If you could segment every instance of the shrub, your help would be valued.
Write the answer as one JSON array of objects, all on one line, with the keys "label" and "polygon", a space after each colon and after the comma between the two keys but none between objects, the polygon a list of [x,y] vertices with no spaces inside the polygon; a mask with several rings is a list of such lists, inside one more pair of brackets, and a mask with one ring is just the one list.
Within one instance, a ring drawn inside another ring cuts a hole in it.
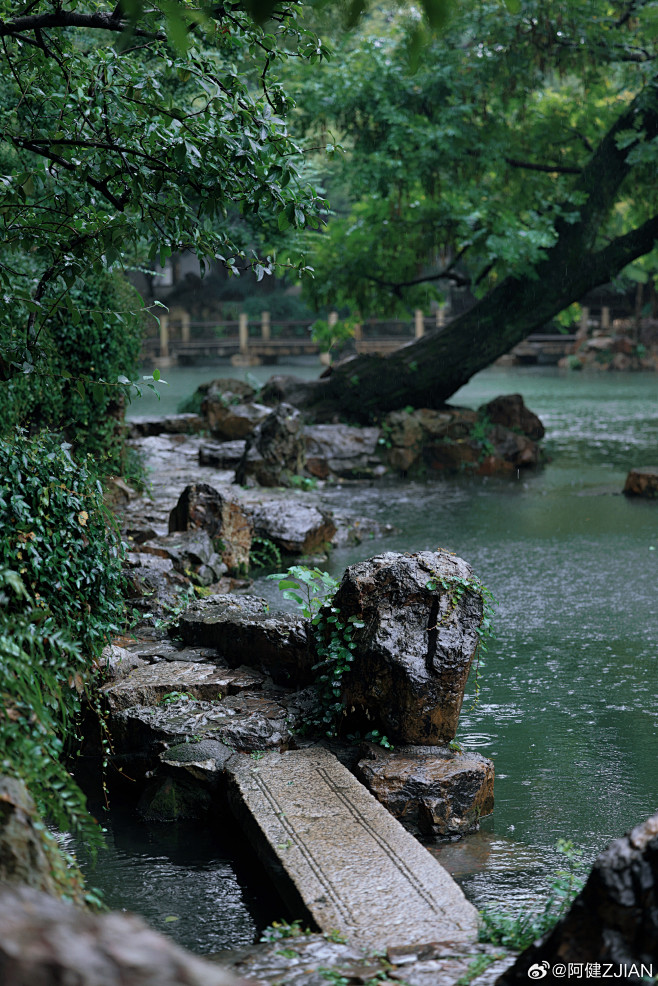
[{"label": "shrub", "polygon": [[86,813],[85,800],[61,760],[75,738],[84,695],[93,703],[89,687],[94,665],[110,635],[116,631],[123,611],[121,563],[121,546],[110,515],[103,504],[102,488],[87,462],[75,463],[68,446],[47,433],[32,439],[21,433],[12,441],[0,439],[0,768],[6,773],[23,779],[40,808],[58,827],[78,829],[92,843],[100,838],[97,826]]}]

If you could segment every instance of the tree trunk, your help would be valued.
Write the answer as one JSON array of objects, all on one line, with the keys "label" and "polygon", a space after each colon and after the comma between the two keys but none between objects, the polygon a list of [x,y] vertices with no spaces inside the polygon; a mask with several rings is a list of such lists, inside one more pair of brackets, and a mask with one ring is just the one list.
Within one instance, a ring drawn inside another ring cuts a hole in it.
[{"label": "tree trunk", "polygon": [[577,223],[559,222],[557,242],[531,274],[520,277],[509,276],[467,312],[453,321],[444,330],[432,332],[386,356],[360,355],[339,363],[328,378],[304,384],[291,378],[275,378],[267,388],[271,397],[278,396],[306,409],[317,420],[326,420],[335,415],[359,421],[373,420],[387,411],[410,405],[416,407],[439,407],[472,377],[593,288],[606,283],[630,262],[651,250],[658,237],[658,216],[597,250],[594,244],[620,193],[620,186],[633,169],[627,160],[628,148],[618,149],[616,138],[619,132],[637,128],[640,115],[645,142],[658,136],[658,87],[651,84],[637,96],[604,137],[575,185],[588,196]]}]

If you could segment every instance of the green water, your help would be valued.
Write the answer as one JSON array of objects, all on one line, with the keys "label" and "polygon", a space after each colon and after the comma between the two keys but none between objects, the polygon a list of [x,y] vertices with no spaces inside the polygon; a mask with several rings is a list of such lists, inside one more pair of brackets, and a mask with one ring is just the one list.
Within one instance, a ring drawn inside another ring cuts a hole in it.
[{"label": "green water", "polygon": [[[508,479],[456,478],[407,483],[396,481],[328,488],[321,495],[325,503],[397,525],[397,535],[333,553],[330,564],[333,573],[378,551],[447,548],[466,558],[499,600],[496,639],[490,646],[477,707],[472,709],[473,689],[465,700],[458,737],[464,746],[494,758],[496,770],[496,809],[479,834],[438,849],[439,859],[457,875],[469,897],[479,906],[489,903],[523,909],[540,901],[561,861],[555,847],[558,837],[572,840],[588,862],[611,839],[658,810],[658,645],[658,502],[633,502],[619,494],[629,466],[658,463],[658,381],[654,375],[566,375],[548,367],[485,371],[473,379],[452,401],[474,407],[498,394],[518,392],[546,424],[549,462],[543,469]],[[233,372],[227,367],[172,370],[167,409],[204,379]],[[207,884],[188,894],[188,907],[205,906]],[[123,862],[122,899],[131,900],[131,865]],[[181,937],[190,948],[211,950],[202,935]],[[217,885],[215,913],[221,923],[222,894]],[[254,587],[270,595],[276,592],[271,581]],[[248,919],[244,917],[235,943],[239,943]],[[264,367],[257,370],[264,380],[273,370]],[[299,368],[280,367],[275,372],[299,372]],[[315,375],[317,367],[304,367],[305,375]],[[189,874],[183,866],[179,882]]]}]

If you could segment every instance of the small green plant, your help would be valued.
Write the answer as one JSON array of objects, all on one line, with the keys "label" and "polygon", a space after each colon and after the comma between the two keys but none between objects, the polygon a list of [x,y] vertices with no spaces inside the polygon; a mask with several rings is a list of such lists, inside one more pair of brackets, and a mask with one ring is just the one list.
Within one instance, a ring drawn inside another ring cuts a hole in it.
[{"label": "small green plant", "polygon": [[250,753],[250,758],[257,761],[263,759],[264,755],[264,751],[260,750],[255,750]]},{"label": "small green plant", "polygon": [[452,740],[449,744],[449,749],[455,752],[462,752],[463,748],[460,742],[456,740]]},{"label": "small green plant", "polygon": [[260,942],[272,942],[312,935],[313,933],[308,927],[303,929],[301,919],[296,919],[291,922],[283,920],[279,922],[275,921],[263,931],[260,938]]},{"label": "small green plant", "polygon": [[167,615],[163,617],[154,618],[153,623],[156,628],[167,628],[176,626],[178,618],[196,598],[195,585],[180,591],[177,597],[176,602],[172,604],[166,603],[162,603],[162,609]]},{"label": "small green plant", "polygon": [[380,731],[375,729],[367,733],[364,737],[365,741],[375,743],[386,749],[391,750],[395,748],[385,735],[381,734]]},{"label": "small green plant", "polygon": [[173,691],[165,694],[161,699],[159,703],[161,705],[166,705],[173,704],[179,701],[194,702],[198,701],[198,699],[190,693],[187,692]]},{"label": "small green plant", "polygon": [[328,941],[335,943],[344,944],[348,941],[345,935],[337,929],[332,929],[328,932],[324,933],[323,937]]},{"label": "small green plant", "polygon": [[480,940],[489,942],[517,951],[522,951],[534,941],[549,931],[566,912],[583,885],[581,852],[575,848],[570,841],[559,839],[556,848],[567,860],[568,868],[558,871],[551,884],[549,895],[542,910],[534,913],[524,913],[514,916],[503,911],[485,910],[481,911]]},{"label": "small green plant", "polygon": [[469,438],[481,444],[481,455],[483,457],[495,454],[495,447],[489,437],[489,433],[493,426],[491,421],[487,415],[483,414],[478,419],[471,427],[469,431]]},{"label": "small green plant", "polygon": [[465,973],[460,976],[456,983],[456,986],[469,986],[470,983],[484,972],[494,963],[500,959],[504,958],[506,953],[500,953],[491,955],[479,955],[470,963]]},{"label": "small green plant", "polygon": [[312,618],[316,616],[320,609],[328,599],[332,598],[338,587],[338,581],[327,573],[316,567],[312,568],[300,565],[293,565],[284,573],[277,573],[270,575],[268,579],[278,581],[278,587],[285,599],[295,602],[305,617]]},{"label": "small green plant", "polygon": [[318,481],[316,478],[297,475],[293,475],[289,477],[289,484],[292,488],[296,488],[305,491],[310,491],[317,488]]},{"label": "small green plant", "polygon": [[267,538],[258,536],[254,536],[251,543],[250,556],[250,567],[254,569],[259,568],[265,568],[281,564],[282,559],[280,550],[274,542]]}]

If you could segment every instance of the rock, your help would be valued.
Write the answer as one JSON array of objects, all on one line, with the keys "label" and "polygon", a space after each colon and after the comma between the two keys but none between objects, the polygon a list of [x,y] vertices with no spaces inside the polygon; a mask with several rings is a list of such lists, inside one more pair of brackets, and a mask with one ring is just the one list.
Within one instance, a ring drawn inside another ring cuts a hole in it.
[{"label": "rock", "polygon": [[356,647],[349,675],[344,676],[342,697],[347,710],[346,729],[353,726],[366,732],[376,728],[395,743],[441,745],[455,737],[466,682],[478,641],[477,631],[483,616],[483,601],[476,589],[463,588],[475,584],[472,569],[465,561],[446,552],[422,552],[411,555],[388,552],[347,568],[333,602],[343,622],[354,615],[366,624],[352,633]]},{"label": "rock", "polygon": [[112,717],[112,737],[116,755],[133,757],[156,764],[159,753],[167,746],[174,746],[186,741],[215,740],[237,749],[249,751],[286,746],[290,740],[287,710],[269,695],[254,693],[231,696],[216,702],[198,701],[184,697],[155,706],[135,706],[117,711]]},{"label": "rock", "polygon": [[237,378],[217,378],[209,382],[201,385],[197,389],[197,393],[202,397],[212,397],[217,398],[221,396],[226,404],[233,403],[243,403],[251,401],[256,396],[256,392],[255,388],[246,382]]},{"label": "rock", "polygon": [[136,416],[126,421],[127,438],[135,439],[163,434],[195,434],[202,430],[205,425],[204,419],[200,415],[189,413],[175,414],[163,416]]},{"label": "rock", "polygon": [[235,597],[218,595],[192,604],[178,618],[176,632],[186,644],[215,648],[232,667],[243,664],[256,668],[270,675],[275,683],[290,686],[304,686],[312,680],[312,668],[316,658],[308,621],[299,616],[285,613],[270,614],[265,600],[247,596]]},{"label": "rock", "polygon": [[397,747],[391,752],[369,743],[367,756],[358,763],[357,776],[386,808],[413,834],[425,836],[455,836],[477,831],[480,817],[491,814],[494,804],[494,764],[477,753],[463,753],[444,748],[428,751],[426,747]]},{"label": "rock", "polygon": [[380,429],[372,427],[361,428],[342,424],[335,425],[325,424],[308,427],[304,430],[306,445],[306,471],[320,479],[325,479],[330,475],[342,478],[355,479],[365,479],[382,476],[388,471],[379,454],[378,438]]},{"label": "rock", "polygon": [[0,975],[5,986],[146,986],[236,986],[240,981],[224,969],[185,952],[164,936],[152,930],[140,918],[120,913],[93,914],[30,888],[22,887],[16,890],[5,888],[0,892]]},{"label": "rock", "polygon": [[[133,607],[159,614],[177,606],[181,593],[190,589],[190,583],[187,578],[173,571],[173,563],[168,559],[159,559],[154,564],[152,560],[154,556],[146,555],[148,563],[124,570],[126,597]],[[163,561],[167,561],[172,568],[169,572],[153,566]]]},{"label": "rock", "polygon": [[[23,782],[15,778],[0,775],[0,884],[22,884],[49,894],[57,894],[59,890],[52,871],[53,865],[49,847],[42,832],[43,824],[37,813],[33,800]],[[0,960],[0,978],[4,983],[2,964]]]},{"label": "rock", "polygon": [[209,428],[214,437],[222,441],[232,441],[246,438],[252,434],[257,425],[271,413],[271,408],[257,403],[225,403],[224,398],[218,398],[208,395],[203,404],[202,409],[208,423]]},{"label": "rock", "polygon": [[223,562],[232,571],[248,569],[252,534],[252,525],[250,519],[233,497],[205,483],[196,483],[185,487],[169,516],[169,532],[195,530],[205,530],[212,540]]},{"label": "rock", "polygon": [[460,471],[466,469],[481,475],[487,475],[511,473],[519,468],[536,465],[540,458],[540,451],[535,441],[527,435],[492,420],[489,416],[488,407],[495,416],[508,416],[509,420],[521,422],[523,426],[536,433],[543,428],[538,418],[524,406],[519,394],[510,397],[498,398],[477,412],[464,408],[446,406],[443,410],[424,409],[391,412],[384,418],[379,441],[390,467],[403,474],[418,468],[442,471]]},{"label": "rock", "polygon": [[213,467],[222,470],[234,470],[242,459],[245,449],[245,444],[243,440],[217,443],[207,443],[200,446],[198,456],[200,465]]},{"label": "rock", "polygon": [[213,701],[245,689],[262,687],[262,678],[245,668],[240,670],[218,669],[209,663],[167,662],[150,665],[141,665],[117,682],[109,684],[100,690],[106,697],[111,713],[136,705],[157,705],[169,694],[184,693],[200,700]]},{"label": "rock", "polygon": [[[496,981],[501,986],[517,983],[527,983],[529,978],[544,978],[529,972],[534,967],[540,969],[554,967],[556,963],[601,963],[600,975],[620,978],[627,983],[638,983],[655,974],[658,954],[658,815],[654,815],[621,838],[616,839],[597,857],[585,885],[568,912],[548,935],[522,953],[510,970]],[[653,963],[653,972],[641,969]],[[550,972],[546,981],[556,981]]]},{"label": "rock", "polygon": [[288,485],[290,476],[301,474],[305,461],[305,444],[300,411],[288,404],[282,403],[261,422],[247,441],[244,455],[236,470],[235,481],[242,486],[249,480],[253,480],[263,486],[271,486]]},{"label": "rock", "polygon": [[[217,552],[209,534],[203,530],[191,529],[174,533],[154,539],[141,545],[139,555],[140,563],[158,567],[169,563],[175,571],[188,577],[195,577],[194,581],[202,585],[210,585],[218,581],[227,571],[227,566]],[[130,557],[136,557],[135,552]]]},{"label": "rock", "polygon": [[237,754],[226,764],[229,777],[229,803],[255,849],[276,876],[277,885],[293,913],[305,920],[312,919],[325,933],[337,929],[352,943],[378,951],[388,946],[419,943],[430,940],[473,941],[477,938],[477,912],[441,866],[366,790],[327,750],[317,748],[268,753],[256,764]]},{"label": "rock", "polygon": [[541,440],[545,434],[545,430],[540,418],[525,406],[522,395],[517,394],[499,396],[479,408],[479,414],[486,415],[493,424],[498,424],[510,429],[518,431],[534,440]]},{"label": "rock", "polygon": [[306,555],[325,548],[331,541],[336,532],[336,526],[332,518],[317,507],[293,500],[286,501],[266,501],[253,507],[251,514],[255,535],[270,540],[285,553]]},{"label": "rock", "polygon": [[110,477],[105,480],[105,492],[104,499],[110,504],[115,506],[120,505],[125,505],[138,498],[139,494],[119,477]]},{"label": "rock", "polygon": [[105,680],[113,682],[124,679],[132,670],[146,666],[146,662],[133,652],[125,648],[110,643],[102,651],[99,665],[104,671]]},{"label": "rock", "polygon": [[623,493],[628,496],[636,496],[650,499],[658,497],[658,466],[653,467],[635,468],[630,470],[626,479]]}]

